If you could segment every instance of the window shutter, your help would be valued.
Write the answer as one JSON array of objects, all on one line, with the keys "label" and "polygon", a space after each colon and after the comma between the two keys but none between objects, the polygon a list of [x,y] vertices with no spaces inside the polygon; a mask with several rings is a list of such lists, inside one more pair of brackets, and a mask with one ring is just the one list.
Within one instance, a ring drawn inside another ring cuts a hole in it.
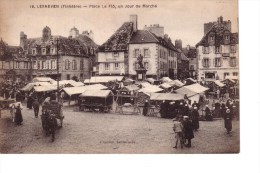
[{"label": "window shutter", "polygon": [[202,59],[201,63],[202,61],[202,67],[206,66],[205,65],[205,64],[204,60],[206,59]]},{"label": "window shutter", "polygon": [[211,59],[208,59],[208,67],[211,67]]},{"label": "window shutter", "polygon": [[220,67],[224,66],[223,65],[223,58],[220,58]]},{"label": "window shutter", "polygon": [[217,66],[216,65],[216,58],[214,58],[213,61],[213,67]]},{"label": "window shutter", "polygon": [[148,56],[150,59],[151,54],[150,49],[148,49]]},{"label": "window shutter", "polygon": [[[219,48],[219,53],[222,53],[222,49],[223,45],[220,45]],[[224,51],[224,48],[223,49]]]},{"label": "window shutter", "polygon": [[236,66],[239,66],[239,58],[236,57],[235,59],[236,63]]}]

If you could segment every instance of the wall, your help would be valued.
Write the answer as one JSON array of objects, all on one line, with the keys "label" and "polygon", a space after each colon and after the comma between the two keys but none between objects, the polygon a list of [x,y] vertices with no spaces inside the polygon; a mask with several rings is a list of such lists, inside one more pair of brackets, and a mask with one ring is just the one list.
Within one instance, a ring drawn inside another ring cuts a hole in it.
[{"label": "wall", "polygon": [[[101,75],[122,75],[126,73],[125,70],[125,66],[124,61],[125,53],[123,52],[115,52],[118,53],[118,56],[115,56],[114,52],[98,52],[97,63],[98,61],[98,74]],[[106,70],[105,68],[105,64],[108,63],[109,65],[109,70]],[[115,69],[115,63],[118,63],[118,69]]]},{"label": "wall", "polygon": [[[140,53],[142,54],[144,58],[143,59],[143,63],[148,62],[148,67],[146,75],[157,75],[158,64],[158,60],[157,45],[154,43],[148,43],[146,44],[129,44],[129,75],[136,75],[135,64],[135,63],[139,62],[137,61],[137,57],[135,57],[135,49],[139,49]],[[144,57],[144,49],[148,49],[150,54],[149,57]]]},{"label": "wall", "polygon": [[[238,50],[239,47],[237,43],[236,47],[236,51],[235,53],[231,53],[230,49],[230,45],[221,45],[221,48],[222,52],[218,54],[215,53],[215,46],[209,46],[209,53],[207,54],[203,54],[203,46],[198,46],[197,49],[198,55],[197,53],[198,69],[198,80],[201,80],[201,77],[205,77],[205,73],[210,72],[212,72],[218,75],[219,79],[222,80],[224,79],[224,73],[229,73],[232,77],[233,73],[238,73],[239,71],[239,54],[238,56],[239,48]],[[208,68],[204,67],[203,68],[202,60],[203,62],[203,58],[209,58],[210,62],[210,66]],[[221,67],[215,67],[214,64],[214,59],[217,57],[221,58]],[[230,61],[231,57],[236,57],[236,65],[235,67],[231,67],[230,65]]]}]

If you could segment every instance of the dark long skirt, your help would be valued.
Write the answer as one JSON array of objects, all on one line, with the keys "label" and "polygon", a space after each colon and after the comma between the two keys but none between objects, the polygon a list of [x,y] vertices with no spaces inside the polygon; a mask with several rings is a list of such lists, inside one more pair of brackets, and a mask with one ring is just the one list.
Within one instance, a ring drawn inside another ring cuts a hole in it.
[{"label": "dark long skirt", "polygon": [[22,114],[20,109],[16,109],[15,118],[15,122],[18,126],[19,125],[23,122],[23,119]]},{"label": "dark long skirt", "polygon": [[225,119],[224,124],[227,131],[230,132],[232,129],[232,120],[230,119]]},{"label": "dark long skirt", "polygon": [[146,116],[147,116],[148,110],[147,106],[146,108],[145,106],[143,109],[143,115]]},{"label": "dark long skirt", "polygon": [[200,120],[196,119],[192,121],[193,129],[195,130],[199,129],[199,121]]}]

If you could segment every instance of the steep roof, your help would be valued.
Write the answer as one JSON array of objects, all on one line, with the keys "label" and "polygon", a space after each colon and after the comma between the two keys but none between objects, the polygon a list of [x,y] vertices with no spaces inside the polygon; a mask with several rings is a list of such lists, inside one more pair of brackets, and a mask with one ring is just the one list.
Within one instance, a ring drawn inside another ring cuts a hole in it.
[{"label": "steep roof", "polygon": [[[60,36],[51,36],[47,41],[43,41],[43,40],[41,37],[37,38],[31,38],[27,39],[27,43],[29,47],[28,46],[29,50],[29,53],[31,49],[30,48],[34,48],[33,47],[37,49],[37,51],[40,51],[41,47],[44,46],[47,48],[54,47],[56,48],[57,45],[56,41],[58,38],[58,43],[59,49],[61,52],[61,54],[69,55],[82,56],[86,56],[87,54],[82,45],[81,45],[79,40],[73,38],[69,38]],[[48,49],[47,52],[48,54]]]},{"label": "steep roof", "polygon": [[3,54],[0,54],[0,59],[3,60],[7,61],[12,60],[16,60],[20,59],[18,60],[28,61],[28,58],[26,58],[23,52],[23,49],[21,47],[17,46],[10,46],[5,42],[1,39],[0,44],[0,48],[3,52]]},{"label": "steep roof", "polygon": [[196,45],[196,47],[200,46],[209,46],[208,39],[209,34],[213,32],[215,35],[215,45],[222,45],[224,42],[224,34],[226,33],[230,33],[230,44],[238,44],[238,33],[231,33],[227,27],[223,24],[221,23],[217,23],[212,26],[212,27],[203,37]]},{"label": "steep roof", "polygon": [[125,22],[108,40],[97,49],[101,52],[112,51],[123,51],[127,50],[127,46],[131,38],[131,37],[133,30],[133,23],[131,22]]},{"label": "steep roof", "polygon": [[146,30],[137,30],[137,31],[133,33],[129,43],[131,44],[132,42],[132,44],[139,43],[159,43],[159,41],[155,35],[154,35],[150,32]]}]

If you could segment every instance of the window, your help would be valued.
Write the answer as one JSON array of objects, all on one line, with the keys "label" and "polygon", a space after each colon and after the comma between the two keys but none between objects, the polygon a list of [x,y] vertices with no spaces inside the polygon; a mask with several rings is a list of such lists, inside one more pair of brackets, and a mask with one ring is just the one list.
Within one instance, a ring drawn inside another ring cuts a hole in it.
[{"label": "window", "polygon": [[45,69],[46,69],[46,61],[42,61],[42,68]]},{"label": "window", "polygon": [[236,53],[236,47],[237,46],[233,45],[231,47],[231,53]]},{"label": "window", "polygon": [[70,68],[70,62],[67,58],[67,60],[65,60],[65,70],[69,70]]},{"label": "window", "polygon": [[56,65],[55,60],[51,60],[51,69],[55,69],[56,67]]},{"label": "window", "polygon": [[54,48],[51,48],[51,54],[54,54]]},{"label": "window", "polygon": [[209,52],[209,47],[203,47],[203,54],[208,54]]},{"label": "window", "polygon": [[210,73],[205,73],[205,78],[208,79],[214,79],[215,77],[215,73],[212,73],[208,72]]},{"label": "window", "polygon": [[20,62],[16,62],[16,68],[19,69],[20,67]]},{"label": "window", "polygon": [[50,64],[48,59],[46,62],[47,69],[50,69],[49,64]]},{"label": "window", "polygon": [[203,64],[202,63],[203,67],[209,67],[209,59],[208,58],[204,58],[202,62]]},{"label": "window", "polygon": [[36,54],[36,49],[34,49],[36,48],[32,49],[32,54],[36,55],[34,54]]},{"label": "window", "polygon": [[117,52],[113,52],[113,57],[118,57],[119,55],[119,53]]},{"label": "window", "polygon": [[221,67],[221,58],[215,58],[214,64],[215,62],[215,67]]},{"label": "window", "polygon": [[37,69],[40,69],[41,63],[40,65],[40,61],[37,61]]},{"label": "window", "polygon": [[105,63],[105,70],[109,70],[109,63]]},{"label": "window", "polygon": [[84,68],[84,60],[80,60],[80,70],[83,70]]},{"label": "window", "polygon": [[215,46],[215,53],[220,53],[220,46]]},{"label": "window", "polygon": [[114,70],[118,70],[119,69],[119,65],[120,64],[116,63],[114,65]]},{"label": "window", "polygon": [[93,56],[94,52],[93,47],[92,49],[91,47],[90,52]]},{"label": "window", "polygon": [[236,61],[236,57],[230,57],[230,67],[236,67],[237,66]]},{"label": "window", "polygon": [[214,41],[214,36],[210,36],[210,41]]},{"label": "window", "polygon": [[67,74],[67,80],[70,80],[70,74]]},{"label": "window", "polygon": [[228,71],[227,73],[224,73],[224,78],[225,80],[226,76],[230,76],[229,75]]},{"label": "window", "polygon": [[37,66],[36,61],[33,61],[33,69],[34,69],[38,68],[35,66]]},{"label": "window", "polygon": [[72,63],[72,68],[73,70],[77,70],[77,65],[76,60],[73,60]]},{"label": "window", "polygon": [[46,48],[42,48],[42,54],[46,54]]},{"label": "window", "polygon": [[238,72],[233,72],[233,76],[238,76]]},{"label": "window", "polygon": [[149,57],[149,49],[144,49],[144,57],[147,58]]},{"label": "window", "polygon": [[134,54],[135,57],[137,58],[138,57],[140,53],[139,49],[135,49]]},{"label": "window", "polygon": [[194,65],[190,65],[190,70],[194,70]]},{"label": "window", "polygon": [[149,66],[148,62],[144,62],[144,67],[147,71],[149,67]]},{"label": "window", "polygon": [[28,62],[24,62],[24,69],[28,69]]},{"label": "window", "polygon": [[229,40],[229,35],[225,35],[225,40]]}]

